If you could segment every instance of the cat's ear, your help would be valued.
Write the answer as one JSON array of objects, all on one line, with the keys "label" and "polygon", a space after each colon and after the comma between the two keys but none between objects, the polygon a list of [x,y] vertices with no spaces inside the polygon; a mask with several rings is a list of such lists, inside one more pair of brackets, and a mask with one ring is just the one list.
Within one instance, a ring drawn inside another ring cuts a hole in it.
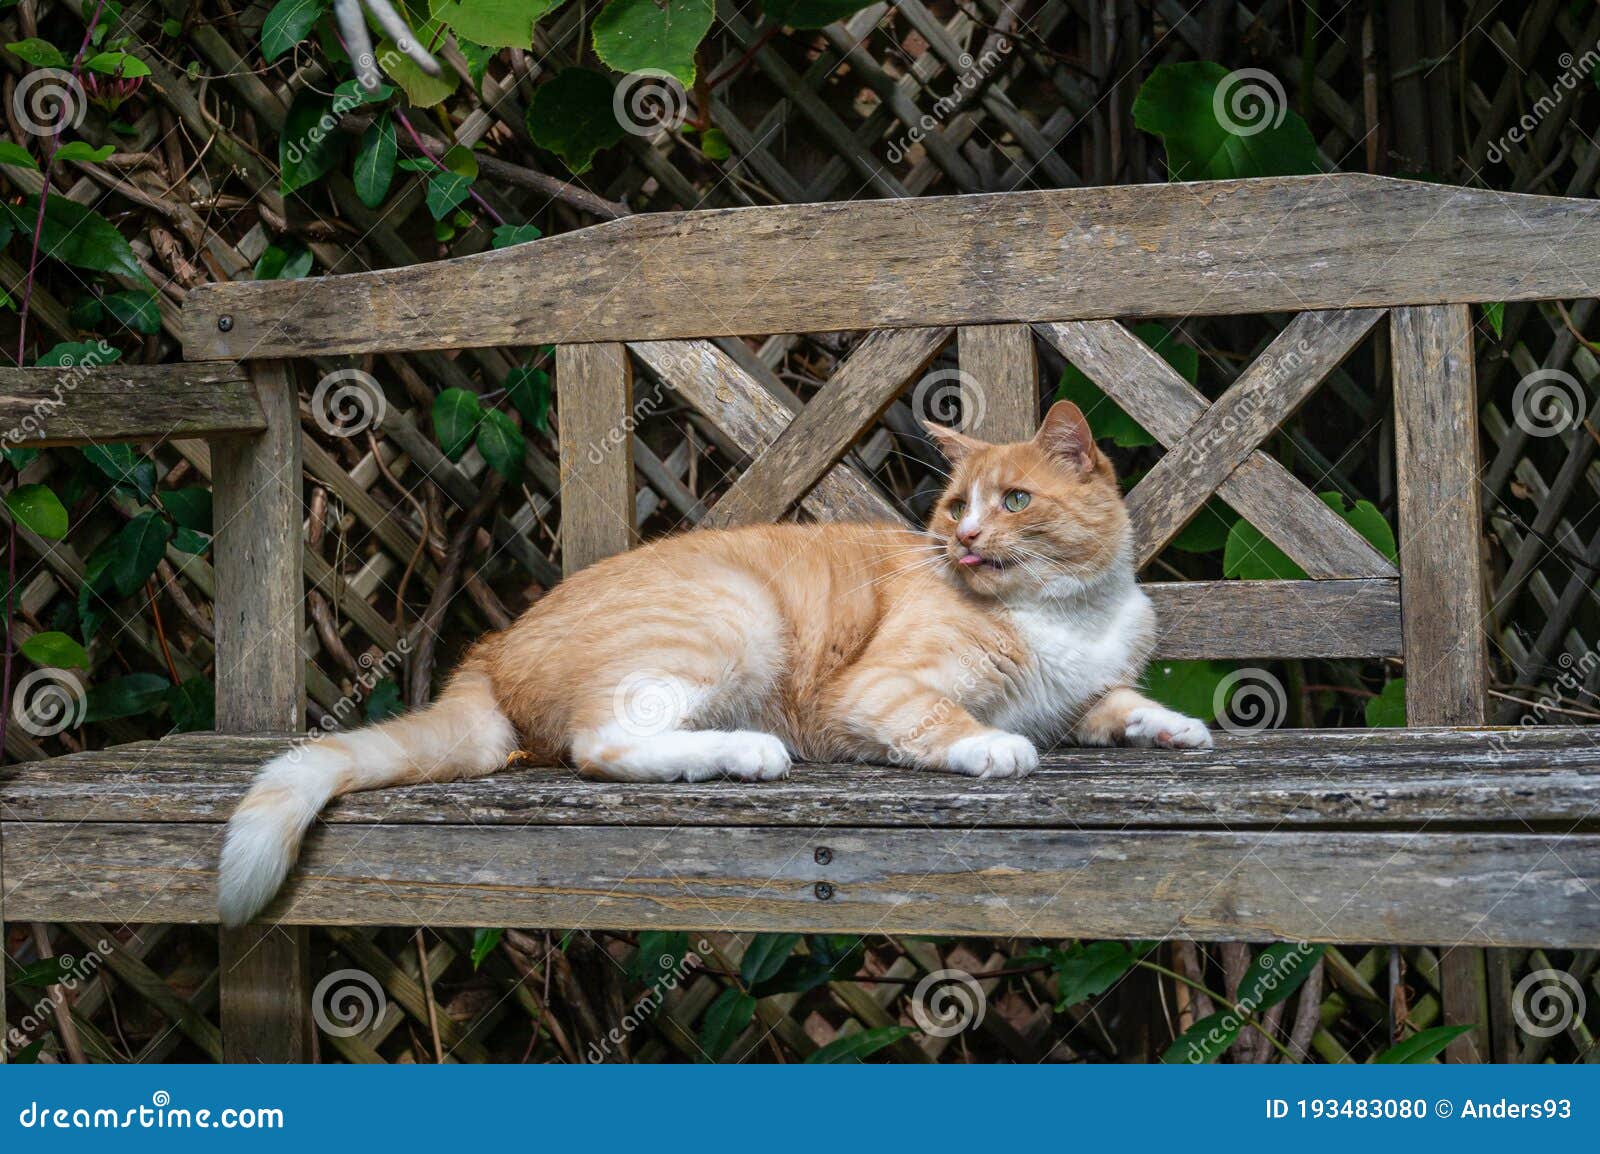
[{"label": "cat's ear", "polygon": [[1081,410],[1073,402],[1062,400],[1052,405],[1034,439],[1034,444],[1069,467],[1086,473],[1095,467],[1097,451],[1091,430]]},{"label": "cat's ear", "polygon": [[985,443],[975,438],[970,437],[953,428],[928,421],[922,421],[923,428],[940,448],[947,459],[952,465],[959,463],[962,459],[978,449],[985,447]]}]

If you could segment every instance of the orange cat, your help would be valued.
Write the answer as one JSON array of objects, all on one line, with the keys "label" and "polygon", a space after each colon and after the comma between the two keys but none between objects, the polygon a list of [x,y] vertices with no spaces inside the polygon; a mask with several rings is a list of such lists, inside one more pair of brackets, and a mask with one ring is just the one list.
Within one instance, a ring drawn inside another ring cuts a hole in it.
[{"label": "orange cat", "polygon": [[1199,747],[1211,744],[1205,725],[1152,702],[1133,689],[1151,649],[1155,623],[1149,600],[1135,585],[1129,524],[1114,475],[1077,407],[1062,401],[1030,442],[991,446],[944,427],[930,426],[954,469],[925,533],[883,524],[787,524],[685,533],[603,561],[567,579],[506,630],[478,641],[435,704],[417,713],[296,748],[267,764],[230,822],[222,855],[219,910],[226,925],[251,918],[279,888],[315,815],[335,795],[397,784],[472,778],[496,772],[518,749],[547,764],[566,760],[590,776],[622,781],[767,780],[787,776],[792,758],[883,761],[982,777],[1022,776],[1037,767],[1039,750],[1072,735],[1079,743]]}]

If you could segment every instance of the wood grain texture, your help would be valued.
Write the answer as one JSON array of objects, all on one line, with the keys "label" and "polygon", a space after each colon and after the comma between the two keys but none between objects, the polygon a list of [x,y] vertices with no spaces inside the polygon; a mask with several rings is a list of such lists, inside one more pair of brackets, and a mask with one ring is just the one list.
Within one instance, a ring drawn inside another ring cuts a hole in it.
[{"label": "wood grain texture", "polygon": [[[1593,201],[1510,194],[1355,174],[1322,174],[1257,180],[1159,184],[638,215],[524,245],[402,268],[294,281],[241,281],[198,286],[184,302],[182,332],[186,359],[197,360],[819,331],[1383,306],[1444,301],[1502,301],[1595,296],[1600,290],[1600,206]],[[1529,261],[1530,250],[1561,251],[1563,261]]]},{"label": "wood grain texture", "polygon": [[625,347],[616,343],[561,346],[556,351],[556,384],[559,427],[562,556],[564,573],[570,574],[608,556],[626,551],[638,542],[633,514],[634,502],[632,370]]},{"label": "wood grain texture", "polygon": [[210,366],[108,364],[94,367],[0,369],[0,445],[38,447],[207,436],[264,430],[266,421],[255,389],[244,372],[230,363]]},{"label": "wood grain texture", "polygon": [[910,380],[920,372],[950,338],[950,328],[881,330],[869,334],[835,371],[831,379],[783,429],[781,433],[718,500],[704,524],[712,528],[779,520],[874,423]]},{"label": "wood grain texture", "polygon": [[[1128,830],[635,827],[436,827],[422,837],[411,827],[326,825],[312,830],[295,874],[265,916],[297,923],[684,929],[714,924],[731,931],[966,934],[994,937],[1190,937],[1209,940],[1288,940],[1592,947],[1600,944],[1600,834],[1297,831],[1263,832]],[[104,824],[64,841],[44,827],[19,824],[7,834],[6,854],[22,862],[52,853],[60,868],[32,872],[9,895],[13,918],[83,920],[114,910],[138,911],[139,920],[186,923],[214,920],[218,825]],[[828,866],[814,863],[819,845],[833,851]],[[820,898],[817,882],[829,883],[832,897]]]},{"label": "wood grain texture", "polygon": [[1157,611],[1156,660],[1261,657],[1378,657],[1398,655],[1402,647],[1401,583],[1392,579],[1357,580],[1168,582],[1143,584]]},{"label": "wood grain texture", "polygon": [[[1218,486],[1217,493],[1315,579],[1397,576],[1396,568],[1274,458],[1259,449],[1251,454]],[[1207,410],[1211,402],[1169,364],[1124,327],[1113,320],[1034,325],[1036,330],[1167,448],[1177,444]]]},{"label": "wood grain texture", "polygon": [[981,401],[977,418],[965,430],[974,436],[997,444],[1031,439],[1039,425],[1039,371],[1031,327],[1025,324],[965,326],[957,332],[960,370],[974,379]]},{"label": "wood grain texture", "polygon": [[[655,784],[590,782],[561,767],[519,768],[470,782],[422,785],[349,795],[334,802],[323,815],[328,824],[437,826],[463,823],[515,826],[902,826],[914,828],[1272,828],[1286,825],[1371,829],[1412,825],[1431,829],[1503,826],[1512,832],[1600,824],[1600,741],[1591,729],[1541,727],[1533,729],[1282,730],[1243,735],[1218,732],[1215,750],[1190,752],[1066,747],[1046,754],[1039,772],[1021,781],[988,782],[897,768],[805,763],[789,779],[753,786],[724,781]],[[119,821],[176,824],[225,822],[257,768],[291,744],[288,736],[187,734],[11,767],[0,784],[0,811],[7,821],[39,826]]]},{"label": "wood grain texture", "polygon": [[[669,388],[714,424],[740,450],[756,458],[778,439],[795,415],[714,344],[704,341],[682,342],[639,342],[628,347]],[[818,520],[857,520],[903,522],[903,518],[874,485],[846,462],[827,470],[799,503]]]},{"label": "wood grain texture", "polygon": [[[304,627],[302,465],[297,396],[289,366],[271,361],[255,365],[251,374],[262,401],[267,427],[263,434],[216,442],[212,455],[216,534],[214,599],[216,722],[219,731],[302,730],[305,661],[300,649]],[[307,930],[302,925],[264,934],[259,928],[219,931],[223,967],[220,994],[225,1053],[230,1061],[295,1062],[309,1060],[311,1035]],[[96,919],[122,920],[115,915],[97,914]]]},{"label": "wood grain texture", "polygon": [[1300,313],[1214,404],[1207,408],[1126,496],[1141,566],[1153,559],[1233,473],[1281,423],[1289,418],[1383,315],[1382,309]]}]

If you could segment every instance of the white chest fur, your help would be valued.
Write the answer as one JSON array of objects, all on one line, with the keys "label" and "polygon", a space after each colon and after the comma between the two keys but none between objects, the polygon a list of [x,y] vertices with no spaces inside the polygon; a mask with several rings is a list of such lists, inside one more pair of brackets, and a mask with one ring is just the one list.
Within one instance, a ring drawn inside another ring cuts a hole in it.
[{"label": "white chest fur", "polygon": [[1110,595],[1088,600],[1051,600],[1010,607],[1011,622],[1028,652],[1028,659],[1009,680],[1001,697],[982,710],[984,723],[1021,734],[1046,747],[1060,741],[1075,720],[1110,687],[1131,683],[1140,676],[1154,626],[1154,611],[1146,595],[1130,581]]}]

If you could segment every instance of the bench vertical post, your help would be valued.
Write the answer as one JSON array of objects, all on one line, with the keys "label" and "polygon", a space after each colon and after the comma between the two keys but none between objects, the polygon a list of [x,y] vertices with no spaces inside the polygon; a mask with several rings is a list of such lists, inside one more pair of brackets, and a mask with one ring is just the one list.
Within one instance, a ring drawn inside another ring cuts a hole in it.
[{"label": "bench vertical post", "polygon": [[[1399,308],[1392,313],[1402,612],[1408,726],[1485,724],[1489,670],[1485,633],[1487,608],[1480,565],[1481,523],[1476,383],[1471,320],[1466,304]],[[1488,1002],[1484,952],[1445,944],[1440,979],[1446,1024],[1476,1024],[1476,1028],[1451,1044],[1446,1056],[1455,1062],[1488,1060]]]},{"label": "bench vertical post", "polygon": [[625,346],[619,342],[557,346],[556,383],[558,405],[561,515],[560,528],[563,570],[566,575],[611,555],[628,550],[638,541],[634,515],[634,477],[631,367]]},{"label": "bench vertical post", "polygon": [[[297,393],[288,363],[262,360],[249,366],[268,424],[262,435],[218,440],[212,449],[216,532],[215,563],[216,721],[219,732],[303,731],[304,661],[301,644],[304,625],[302,473]],[[312,1044],[309,938],[307,927],[262,925],[220,931],[220,996],[224,1057],[229,1062],[309,1062]]]},{"label": "bench vertical post", "polygon": [[1000,324],[962,327],[958,333],[958,357],[962,371],[970,375],[979,390],[977,418],[966,431],[986,441],[1003,443],[1030,439],[1038,428],[1039,366],[1031,326],[1024,324]]}]

